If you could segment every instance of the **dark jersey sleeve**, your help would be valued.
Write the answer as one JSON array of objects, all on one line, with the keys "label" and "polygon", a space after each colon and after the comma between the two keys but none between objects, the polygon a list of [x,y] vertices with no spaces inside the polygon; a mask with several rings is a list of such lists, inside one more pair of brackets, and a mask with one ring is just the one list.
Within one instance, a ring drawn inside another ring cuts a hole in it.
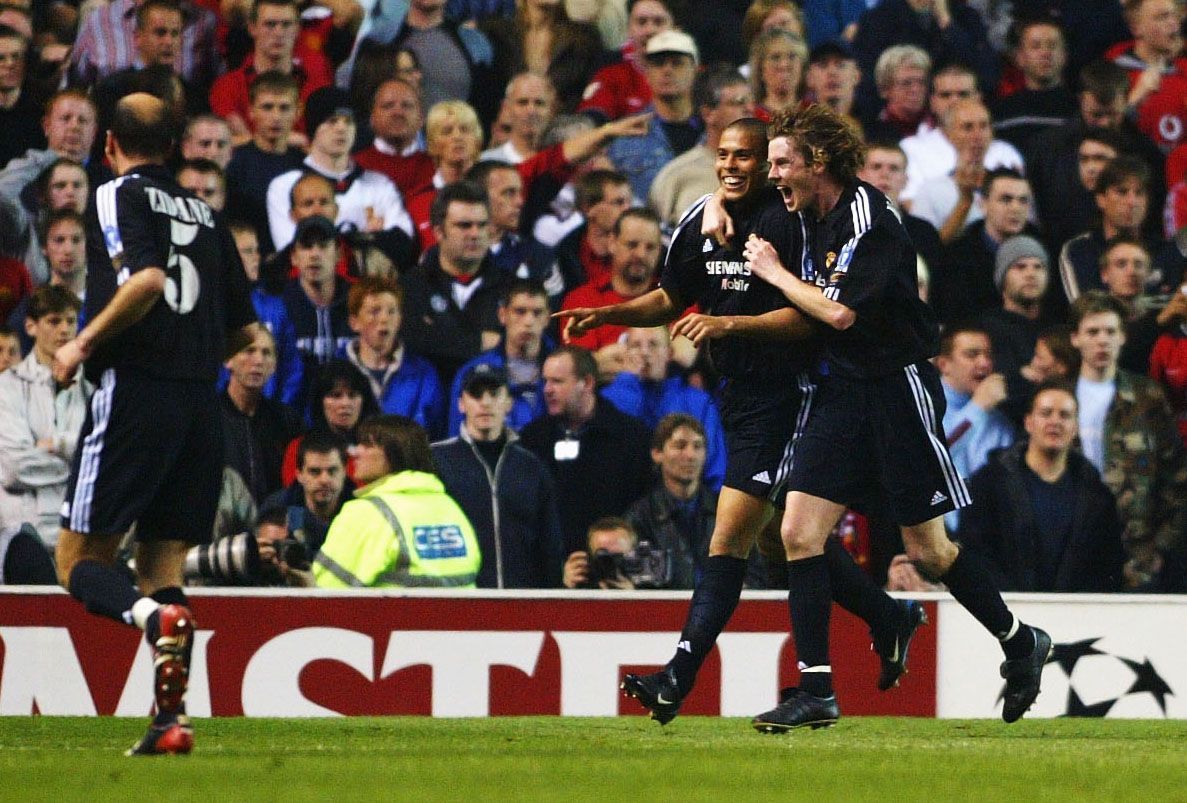
[{"label": "dark jersey sleeve", "polygon": [[702,299],[707,289],[708,276],[703,265],[702,249],[705,238],[700,232],[703,204],[699,202],[684,215],[673,236],[660,275],[660,287],[679,299],[683,305],[690,305]]},{"label": "dark jersey sleeve", "polygon": [[166,269],[169,257],[169,233],[152,225],[162,218],[151,211],[148,196],[143,183],[133,180],[117,180],[103,185],[97,190],[95,201],[104,242],[117,274],[124,270],[133,273],[147,267]]}]

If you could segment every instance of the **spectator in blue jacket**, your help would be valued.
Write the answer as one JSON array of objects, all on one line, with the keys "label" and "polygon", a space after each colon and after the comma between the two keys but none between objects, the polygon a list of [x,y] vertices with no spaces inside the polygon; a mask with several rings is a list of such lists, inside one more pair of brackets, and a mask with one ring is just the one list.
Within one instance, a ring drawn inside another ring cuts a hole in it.
[{"label": "spectator in blue jacket", "polygon": [[403,415],[413,420],[431,435],[440,435],[444,429],[444,402],[440,383],[435,369],[427,359],[410,352],[400,338],[402,289],[396,280],[382,277],[364,277],[351,286],[347,300],[348,324],[357,336],[344,347],[340,354],[351,362],[368,379],[372,393],[383,413]]},{"label": "spectator in blue jacket", "polygon": [[[259,270],[261,259],[258,233],[249,223],[232,221],[229,225],[246,274],[253,287],[251,297],[258,319],[272,335],[276,343],[277,359],[276,372],[264,388],[264,395],[268,398],[280,401],[300,410],[305,404],[301,395],[303,383],[303,371],[301,357],[297,348],[295,331],[281,296],[268,292],[259,280]],[[229,376],[224,372],[220,387],[224,387]]]},{"label": "spectator in blue jacket", "polygon": [[499,320],[504,332],[502,342],[494,348],[483,352],[462,365],[455,376],[449,397],[448,435],[455,436],[460,434],[463,415],[459,405],[464,380],[476,366],[484,365],[507,373],[512,406],[506,418],[506,426],[516,431],[546,412],[543,395],[542,364],[556,346],[545,333],[549,322],[548,295],[542,284],[531,279],[517,279],[508,284],[498,311]]},{"label": "spectator in blue jacket", "polygon": [[662,418],[672,413],[684,413],[698,420],[705,429],[707,452],[704,473],[705,484],[713,492],[719,491],[724,479],[726,453],[722,425],[714,402],[706,392],[690,385],[682,376],[672,373],[672,348],[668,330],[664,327],[629,329],[625,335],[625,368],[602,391],[602,396],[621,411],[642,421],[649,429],[654,430]]},{"label": "spectator in blue jacket", "polygon": [[432,445],[433,458],[447,493],[459,504],[474,527],[484,559],[477,580],[478,588],[559,588],[563,556],[561,528],[552,476],[546,466],[531,452],[517,443],[517,435],[506,426],[506,417],[513,404],[505,372],[482,363],[466,373],[457,406],[464,418],[460,436]]}]

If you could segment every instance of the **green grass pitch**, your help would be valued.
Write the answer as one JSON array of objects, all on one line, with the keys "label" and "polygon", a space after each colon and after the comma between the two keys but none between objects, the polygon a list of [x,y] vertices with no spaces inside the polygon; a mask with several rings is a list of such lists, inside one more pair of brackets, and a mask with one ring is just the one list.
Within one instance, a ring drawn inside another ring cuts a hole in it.
[{"label": "green grass pitch", "polygon": [[132,718],[0,718],[0,801],[275,801],[494,800],[811,800],[945,801],[1187,800],[1187,722],[1077,719],[1023,721],[1009,727],[1000,722],[848,717],[833,728],[775,736],[756,734],[744,720],[684,716],[665,728],[642,718],[593,719],[536,717],[447,720],[405,717],[299,720],[227,719],[198,720],[196,752],[186,757],[124,758],[121,752],[141,734],[146,722]]}]

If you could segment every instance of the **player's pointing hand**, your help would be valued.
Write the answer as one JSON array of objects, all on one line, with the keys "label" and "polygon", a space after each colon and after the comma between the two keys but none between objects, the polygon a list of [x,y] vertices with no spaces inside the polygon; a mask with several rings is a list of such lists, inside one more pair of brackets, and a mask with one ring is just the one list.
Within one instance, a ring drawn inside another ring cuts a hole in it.
[{"label": "player's pointing hand", "polygon": [[562,330],[562,340],[567,343],[585,334],[591,330],[603,325],[601,308],[589,308],[579,307],[556,312],[551,317],[558,320],[566,320]]}]

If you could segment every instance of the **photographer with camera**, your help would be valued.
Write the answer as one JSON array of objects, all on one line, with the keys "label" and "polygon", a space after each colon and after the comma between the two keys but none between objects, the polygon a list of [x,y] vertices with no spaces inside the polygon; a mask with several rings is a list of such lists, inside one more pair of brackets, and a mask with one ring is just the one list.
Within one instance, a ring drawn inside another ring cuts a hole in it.
[{"label": "photographer with camera", "polygon": [[588,531],[588,550],[579,550],[570,554],[564,565],[563,584],[566,588],[616,590],[659,589],[670,588],[671,561],[668,553],[645,542],[641,543],[633,528],[625,519],[618,517],[603,517],[591,524]]}]

